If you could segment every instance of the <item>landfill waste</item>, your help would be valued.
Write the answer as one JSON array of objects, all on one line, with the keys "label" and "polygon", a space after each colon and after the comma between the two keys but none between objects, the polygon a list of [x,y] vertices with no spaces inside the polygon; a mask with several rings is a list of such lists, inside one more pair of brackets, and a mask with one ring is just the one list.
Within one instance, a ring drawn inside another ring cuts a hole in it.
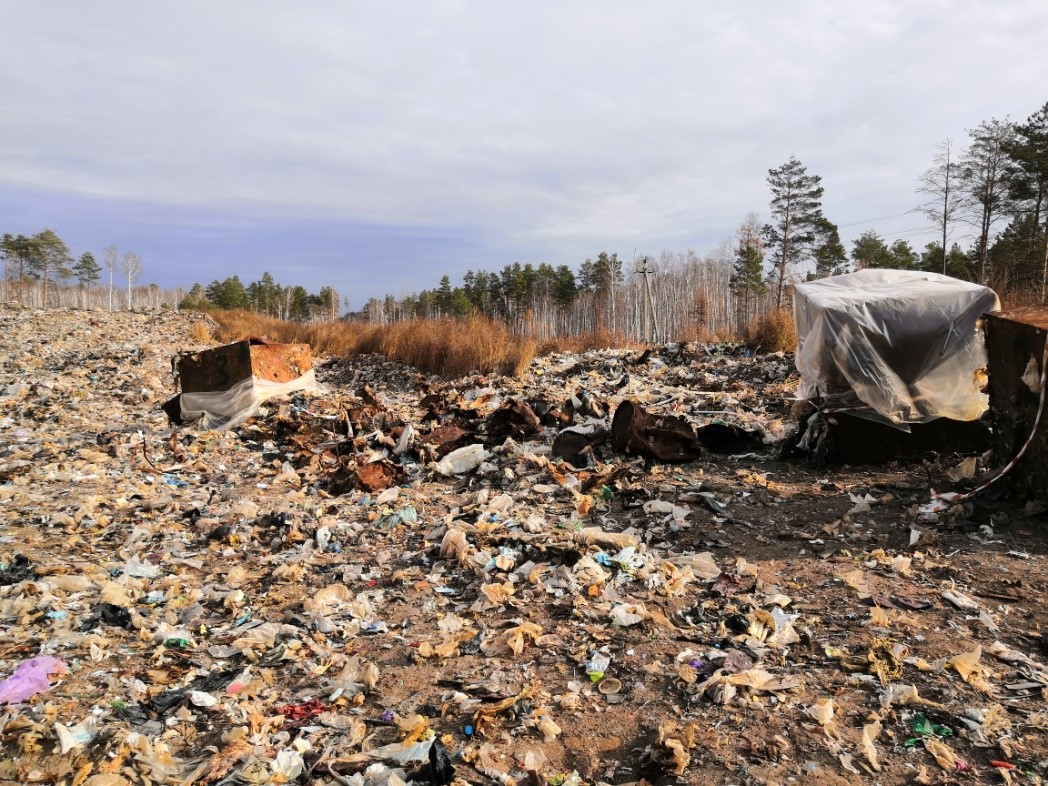
[{"label": "landfill waste", "polygon": [[918,459],[930,452],[982,451],[990,446],[990,431],[980,419],[987,409],[987,354],[982,328],[982,316],[1001,307],[995,293],[989,288],[938,274],[913,271],[866,269],[852,273],[797,284],[794,307],[799,343],[796,360],[800,375],[797,394],[809,408],[802,418],[800,438],[786,446],[788,452],[805,452],[814,463],[881,464],[896,458]]},{"label": "landfill waste", "polygon": [[[615,783],[833,783],[1042,782],[1048,759],[1048,655],[1043,511],[995,498],[976,500],[928,522],[920,512],[930,484],[954,492],[974,482],[956,469],[968,455],[939,455],[879,466],[821,468],[778,460],[775,445],[797,428],[790,411],[798,379],[789,354],[755,355],[733,345],[676,344],[605,350],[539,357],[518,377],[435,378],[376,356],[315,359],[323,394],[298,392],[263,402],[254,416],[225,431],[173,426],[159,407],[171,394],[170,357],[209,348],[193,338],[207,318],[195,314],[0,310],[0,394],[0,470],[0,783],[177,784]],[[671,461],[615,447],[611,423],[626,401],[678,435]]]}]

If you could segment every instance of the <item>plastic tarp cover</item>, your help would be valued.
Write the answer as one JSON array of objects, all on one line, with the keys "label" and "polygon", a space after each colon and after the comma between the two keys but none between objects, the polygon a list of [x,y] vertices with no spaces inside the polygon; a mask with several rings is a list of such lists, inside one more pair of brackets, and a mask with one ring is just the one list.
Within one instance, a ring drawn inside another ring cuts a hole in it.
[{"label": "plastic tarp cover", "polygon": [[215,392],[182,393],[180,397],[181,416],[183,421],[204,429],[226,429],[238,426],[255,414],[262,403],[272,397],[299,391],[324,392],[316,379],[315,371],[311,369],[299,377],[286,383],[279,383],[255,377],[249,377],[225,391]]},{"label": "plastic tarp cover", "polygon": [[992,289],[938,274],[909,271],[870,269],[796,285],[794,305],[799,344],[795,360],[801,376],[798,399],[820,399],[829,408],[856,408],[856,414],[902,426],[944,417],[964,421],[977,420],[988,407],[988,396],[981,392],[987,359],[980,318],[1001,306]]}]

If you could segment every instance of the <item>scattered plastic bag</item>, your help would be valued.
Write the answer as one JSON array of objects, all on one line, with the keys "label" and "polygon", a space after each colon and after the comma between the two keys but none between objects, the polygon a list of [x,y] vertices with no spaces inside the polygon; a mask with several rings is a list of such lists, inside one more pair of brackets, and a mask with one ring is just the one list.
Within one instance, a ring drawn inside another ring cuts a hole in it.
[{"label": "scattered plastic bag", "polygon": [[49,678],[53,675],[62,674],[66,668],[64,663],[59,659],[48,656],[39,656],[23,662],[13,674],[0,683],[0,704],[12,704],[25,701],[40,693],[48,692],[52,686]]},{"label": "scattered plastic bag", "polygon": [[434,470],[441,475],[447,476],[462,475],[476,470],[485,460],[489,455],[482,444],[473,444],[458,449],[451,452],[434,464]]}]

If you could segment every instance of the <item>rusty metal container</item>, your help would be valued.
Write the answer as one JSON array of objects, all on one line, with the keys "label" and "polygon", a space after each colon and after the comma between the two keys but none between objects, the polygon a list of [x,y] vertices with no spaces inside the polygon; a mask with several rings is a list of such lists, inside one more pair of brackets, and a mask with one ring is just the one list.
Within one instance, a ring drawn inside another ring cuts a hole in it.
[{"label": "rusty metal container", "polygon": [[277,344],[255,337],[205,351],[180,354],[177,360],[177,371],[182,393],[222,392],[251,377],[282,383],[291,382],[312,369],[310,346],[306,344]]},{"label": "rusty metal container", "polygon": [[318,389],[312,371],[311,349],[305,344],[275,344],[259,338],[249,339],[205,351],[182,353],[173,360],[173,366],[182,392],[161,405],[172,424],[183,425],[187,419],[208,424],[207,428],[227,428],[240,423],[253,412],[261,401],[278,392],[266,383],[284,384],[296,382],[290,389]]},{"label": "rusty metal container", "polygon": [[[997,465],[1003,466],[1015,457],[1031,434],[1040,400],[1039,387],[1046,339],[1048,335],[1048,306],[1032,306],[991,313],[985,317],[988,363],[990,406],[993,425],[993,445]],[[1048,500],[1048,424],[1042,414],[1042,421],[1023,458],[1002,481],[1013,496],[1026,500]]]}]

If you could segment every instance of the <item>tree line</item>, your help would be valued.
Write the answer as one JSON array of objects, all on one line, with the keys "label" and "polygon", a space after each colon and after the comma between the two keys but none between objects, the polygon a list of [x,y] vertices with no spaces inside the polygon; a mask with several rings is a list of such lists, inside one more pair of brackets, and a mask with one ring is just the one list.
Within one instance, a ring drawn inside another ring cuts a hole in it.
[{"label": "tree line", "polygon": [[281,286],[269,272],[264,272],[258,281],[252,282],[245,286],[237,274],[222,280],[214,280],[206,287],[196,282],[178,304],[180,308],[197,310],[220,309],[244,309],[283,320],[300,321],[334,321],[340,317],[341,298],[336,289],[330,286],[324,286],[315,294],[310,293],[301,285]]},{"label": "tree line", "polygon": [[[126,251],[121,255],[114,244],[105,248],[103,260],[108,276],[108,287],[99,287],[103,269],[91,252],[86,250],[77,259],[54,230],[46,228],[34,235],[4,233],[0,240],[0,254],[4,261],[3,291],[0,295],[4,302],[17,302],[30,307],[77,306],[82,308],[104,306],[107,299],[109,311],[114,309],[115,279],[119,269],[121,288],[126,283],[126,309],[135,306],[135,286],[144,270],[141,257],[133,251]],[[146,287],[147,304],[158,308],[164,297],[157,286]]]},{"label": "tree line", "polygon": [[[844,259],[842,247],[830,252],[834,244],[829,236],[836,228],[821,215],[822,188],[818,176],[809,176],[796,158],[769,174],[772,221],[759,237],[741,229],[742,249],[750,257],[760,257],[765,242],[780,290],[783,270],[796,260],[812,259],[815,275],[823,276],[853,268],[875,267],[933,271],[985,284],[1005,293],[1023,292],[1044,302],[1048,288],[1048,102],[1021,123],[993,118],[968,131],[964,146],[945,139],[935,150],[929,167],[918,176],[916,191],[924,200],[915,211],[925,215],[938,238],[918,251],[905,240],[895,240],[890,246],[878,232],[869,229],[854,240],[850,260]],[[741,282],[754,283],[754,265],[738,264]],[[969,239],[969,248],[963,249],[957,239]]]},{"label": "tree line", "polygon": [[469,270],[456,287],[445,274],[436,288],[396,297],[372,298],[354,317],[378,323],[419,317],[483,315],[505,321],[518,330],[539,337],[607,329],[635,336],[685,337],[738,335],[752,320],[772,309],[788,306],[793,283],[872,267],[937,272],[991,286],[1014,301],[1046,298],[1048,274],[1048,103],[1022,123],[991,119],[970,130],[964,147],[945,140],[935,151],[929,168],[918,176],[915,192],[924,200],[911,212],[923,215],[938,238],[916,250],[905,238],[889,242],[874,229],[866,230],[846,249],[837,225],[822,213],[823,181],[794,156],[768,172],[770,221],[762,223],[757,213],[747,215],[732,236],[708,254],[663,252],[657,259],[645,255],[632,260],[627,271],[616,254],[605,252],[583,262],[576,272],[566,265],[512,263],[495,272]]}]

